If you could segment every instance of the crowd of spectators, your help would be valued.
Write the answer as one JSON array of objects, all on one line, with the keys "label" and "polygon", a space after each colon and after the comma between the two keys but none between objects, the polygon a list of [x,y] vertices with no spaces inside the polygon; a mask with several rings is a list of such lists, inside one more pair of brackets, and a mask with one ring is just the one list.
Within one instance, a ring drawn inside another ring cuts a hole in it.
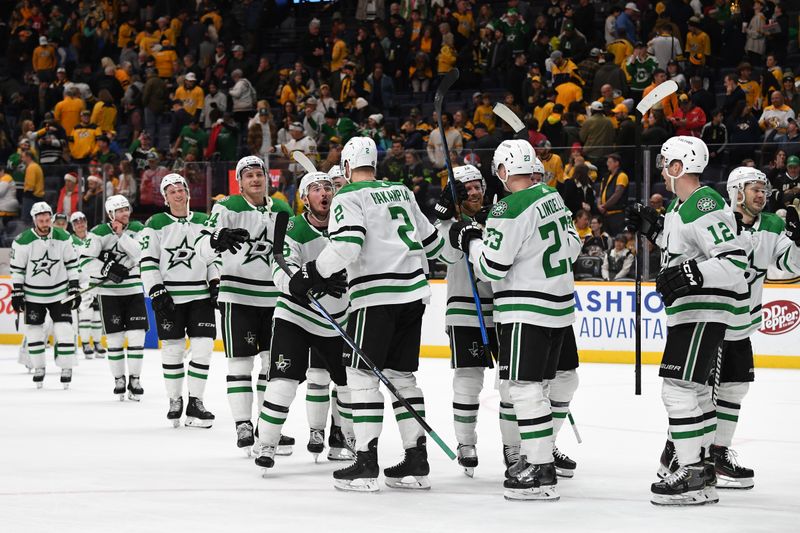
[{"label": "crowd of spectators", "polygon": [[[33,202],[46,198],[61,213],[82,209],[94,224],[102,220],[102,199],[108,194],[125,194],[141,216],[161,207],[159,179],[173,169],[189,176],[198,208],[209,208],[209,193],[229,193],[227,173],[241,155],[259,154],[274,171],[272,192],[295,204],[297,167],[289,156],[297,149],[316,159],[323,171],[338,163],[340,147],[354,135],[370,135],[380,150],[378,177],[406,183],[429,213],[446,179],[443,139],[455,164],[474,163],[486,177],[489,200],[504,193],[491,171],[492,151],[515,132],[491,112],[496,101],[506,103],[528,126],[520,135],[530,140],[546,169],[545,182],[558,187],[588,237],[587,253],[599,246],[606,253],[601,274],[611,280],[630,275],[630,243],[623,233],[625,204],[642,191],[631,185],[647,170],[637,166],[638,145],[657,147],[673,134],[701,136],[710,148],[711,162],[703,180],[723,189],[728,170],[742,164],[762,167],[773,185],[771,211],[800,195],[800,133],[795,119],[800,110],[800,56],[798,52],[797,15],[780,2],[704,0],[643,1],[614,4],[585,0],[354,0],[289,6],[268,0],[21,0],[0,8],[6,24],[0,27],[0,160],[7,162],[0,178],[0,220],[6,240],[22,228]],[[457,67],[461,77],[447,98],[440,132],[431,100],[442,76]],[[680,89],[642,117],[635,115],[635,103],[670,78]],[[650,168],[655,196],[669,199],[654,169]]]}]

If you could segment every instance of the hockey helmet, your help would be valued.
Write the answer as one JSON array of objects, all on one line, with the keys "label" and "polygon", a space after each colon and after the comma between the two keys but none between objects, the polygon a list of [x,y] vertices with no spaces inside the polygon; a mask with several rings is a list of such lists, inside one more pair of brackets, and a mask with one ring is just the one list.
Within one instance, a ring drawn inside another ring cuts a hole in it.
[{"label": "hockey helmet", "polygon": [[259,168],[266,174],[267,170],[263,160],[259,157],[250,155],[242,158],[238,162],[236,168],[236,178],[238,182],[241,182],[242,176],[245,171],[249,169]]},{"label": "hockey helmet", "polygon": [[345,145],[341,153],[341,165],[344,177],[349,183],[352,170],[363,167],[370,167],[375,171],[377,164],[377,148],[373,139],[366,137],[352,137]]},{"label": "hockey helmet", "polygon": [[453,168],[453,175],[455,180],[464,184],[473,181],[481,181],[481,188],[485,190],[485,183],[482,175],[476,167],[470,164],[469,164]]},{"label": "hockey helmet", "polygon": [[[517,139],[503,141],[495,151],[492,164],[494,174],[503,182],[505,188],[505,183],[509,176],[516,175],[531,175],[534,170],[534,161],[537,161],[535,151],[527,140],[522,140]],[[502,164],[506,171],[506,180],[499,177],[499,169]]]},{"label": "hockey helmet", "polygon": [[543,164],[541,160],[537,157],[535,157],[532,167],[533,167],[533,171],[532,174],[540,174],[543,178],[545,174],[545,169]]},{"label": "hockey helmet", "polygon": [[70,224],[73,224],[77,221],[82,220],[86,220],[86,215],[79,211],[74,211],[70,216],[69,220]]},{"label": "hockey helmet", "polygon": [[52,215],[53,211],[50,205],[46,202],[36,202],[32,207],[30,213],[31,217],[34,218],[39,214],[45,213],[49,213]]},{"label": "hockey helmet", "polygon": [[125,196],[121,195],[113,195],[108,197],[105,203],[105,210],[110,219],[114,220],[115,216],[115,212],[119,209],[127,208],[130,209],[131,207],[129,202]]},{"label": "hockey helmet", "polygon": [[340,165],[334,165],[329,169],[328,174],[329,178],[332,180],[339,177],[345,178],[343,173],[342,168]]},{"label": "hockey helmet", "polygon": [[[705,143],[700,138],[689,136],[677,136],[669,139],[662,145],[660,153],[656,157],[656,167],[660,169],[668,168],[673,161],[681,161],[683,168],[683,173],[700,174],[703,172],[709,161],[709,152]],[[667,176],[674,180],[679,176],[672,176],[667,172]]]},{"label": "hockey helmet", "polygon": [[328,184],[332,187],[332,180],[328,173],[322,172],[310,172],[301,179],[299,187],[299,191],[301,199],[305,199],[307,197],[310,186],[315,183],[324,182]]},{"label": "hockey helmet", "polygon": [[729,175],[726,186],[731,207],[735,207],[744,203],[744,194],[740,202],[739,197],[739,193],[744,193],[745,186],[749,183],[755,182],[764,184],[767,189],[767,194],[769,194],[770,183],[765,174],[756,168],[744,166],[735,168]]},{"label": "hockey helmet", "polygon": [[167,198],[166,194],[167,188],[171,185],[182,185],[187,193],[187,199],[189,195],[189,191],[188,184],[184,177],[176,173],[171,173],[163,177],[160,186],[161,193],[163,198],[166,204]]}]

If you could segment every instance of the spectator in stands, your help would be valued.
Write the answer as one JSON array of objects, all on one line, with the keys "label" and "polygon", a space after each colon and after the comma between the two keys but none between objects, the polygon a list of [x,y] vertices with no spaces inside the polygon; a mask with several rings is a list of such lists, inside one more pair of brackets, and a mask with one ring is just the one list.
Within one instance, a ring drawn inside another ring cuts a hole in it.
[{"label": "spectator in stands", "polygon": [[424,166],[415,152],[411,150],[406,150],[404,154],[405,161],[403,183],[413,192],[418,203],[421,206],[425,205],[425,197],[433,179],[433,172]]},{"label": "spectator in stands", "polygon": [[556,103],[562,105],[564,109],[568,108],[571,103],[575,102],[579,102],[583,100],[583,94],[579,79],[573,75],[565,82],[561,83],[555,87],[556,95]]},{"label": "spectator in stands", "polygon": [[44,174],[41,166],[35,160],[33,154],[30,150],[22,150],[20,160],[25,168],[23,192],[22,213],[22,219],[29,222],[31,221],[30,210],[36,202],[43,201],[45,193]]},{"label": "spectator in stands", "polygon": [[4,226],[14,219],[19,217],[20,213],[20,208],[19,201],[17,197],[16,185],[13,177],[9,172],[7,166],[0,166],[0,220]]},{"label": "spectator in stands", "polygon": [[619,5],[614,4],[610,8],[604,23],[604,37],[606,46],[617,38],[616,19],[622,11]]},{"label": "spectator in stands", "polygon": [[301,72],[295,72],[289,79],[288,83],[284,84],[280,94],[279,103],[282,105],[289,101],[299,104],[308,94],[309,92],[303,80],[303,76]]},{"label": "spectator in stands", "polygon": [[683,73],[679,63],[674,59],[667,62],[667,75],[668,79],[674,81],[678,86],[679,91],[687,91],[687,81],[685,76]]},{"label": "spectator in stands", "polygon": [[582,241],[587,237],[591,235],[590,218],[589,214],[586,210],[580,209],[575,212],[574,219],[575,229],[577,230],[578,236]]},{"label": "spectator in stands", "polygon": [[737,68],[738,79],[737,83],[742,90],[744,91],[747,105],[754,110],[761,110],[761,88],[759,83],[751,78],[752,74],[752,66],[748,63],[745,62],[740,64]]},{"label": "spectator in stands", "polygon": [[169,92],[165,81],[159,77],[157,71],[151,68],[146,71],[147,79],[144,85],[142,93],[142,102],[144,110],[144,117],[145,127],[152,139],[159,140],[161,136],[161,131],[162,115],[168,111]]},{"label": "spectator in stands", "polygon": [[256,117],[253,117],[248,124],[248,143],[251,153],[258,155],[266,161],[270,154],[274,153],[275,149],[272,142],[274,125],[272,119],[269,108],[264,105],[259,107]]},{"label": "spectator in stands", "polygon": [[73,128],[72,132],[68,137],[70,154],[74,163],[86,163],[93,157],[97,150],[97,145],[96,141],[99,136],[103,134],[102,130],[94,124],[90,122],[90,113],[87,109],[80,112],[80,123]]},{"label": "spectator in stands", "polygon": [[745,51],[750,61],[756,64],[760,63],[766,51],[766,35],[764,31],[764,27],[767,23],[766,17],[763,13],[764,5],[761,0],[756,0],[753,4],[752,8],[754,13],[748,24],[742,24],[742,30],[746,35]]},{"label": "spectator in stands", "polygon": [[52,113],[46,113],[44,118],[43,127],[39,130],[31,134],[32,140],[36,141],[39,148],[39,163],[46,166],[51,165],[64,164],[67,152],[67,144],[66,135],[63,129],[55,121]]},{"label": "spectator in stands", "polygon": [[631,95],[637,100],[641,99],[651,80],[655,75],[658,65],[656,58],[648,54],[646,46],[642,42],[637,42],[634,48],[634,52],[626,61],[625,68],[630,80]]},{"label": "spectator in stands", "polygon": [[111,163],[109,164],[116,165],[119,161],[119,155],[115,152],[111,150],[111,141],[109,137],[103,134],[96,138],[96,144],[97,148],[96,155],[97,160],[102,164]]},{"label": "spectator in stands", "polygon": [[373,68],[373,72],[367,77],[366,81],[369,88],[369,94],[368,101],[373,108],[390,111],[394,109],[394,99],[395,87],[392,79],[384,74],[383,63],[376,63]]},{"label": "spectator in stands", "polygon": [[104,134],[114,134],[116,131],[116,122],[118,111],[110,92],[106,89],[101,89],[98,94],[98,101],[94,106],[90,118],[90,122],[96,125]]},{"label": "spectator in stands", "polygon": [[664,204],[664,199],[662,195],[658,193],[655,193],[650,196],[649,201],[649,206],[655,210],[657,214],[662,215],[667,211]]},{"label": "spectator in stands", "polygon": [[[438,127],[430,133],[427,149],[428,158],[434,169],[439,170],[445,167],[445,157],[443,149],[442,136],[441,132]],[[463,151],[463,141],[460,134],[456,129],[452,127],[452,115],[448,112],[442,112],[442,124],[445,130],[445,136],[448,148],[453,151],[459,154]]]},{"label": "spectator in stands", "polygon": [[634,170],[635,148],[630,148],[636,145],[636,125],[631,118],[627,106],[623,103],[619,103],[612,109],[617,123],[615,139],[615,145],[622,158],[622,168],[630,173]]},{"label": "spectator in stands", "polygon": [[602,96],[602,88],[607,85],[612,88],[612,94],[615,88],[622,95],[627,94],[628,90],[628,84],[625,72],[613,61],[613,57],[610,53],[606,53],[594,76],[591,88],[590,99],[595,100]]},{"label": "spectator in stands", "polygon": [[616,35],[624,37],[631,42],[636,42],[636,20],[641,12],[633,1],[625,4],[624,9],[616,18]]},{"label": "spectator in stands", "polygon": [[627,238],[621,233],[614,238],[614,247],[603,255],[602,274],[603,280],[612,281],[624,278],[628,278],[634,263],[634,256],[626,246]]},{"label": "spectator in stands", "polygon": [[80,114],[86,107],[84,100],[81,97],[80,90],[76,87],[70,87],[64,91],[64,98],[55,106],[54,115],[55,120],[61,125],[67,135],[71,134],[73,129],[80,121]]},{"label": "spectator in stands", "polygon": [[[232,101],[232,109],[234,118],[239,126],[240,131],[246,131],[247,124],[256,107],[256,92],[251,83],[245,78],[242,70],[236,69],[231,74],[231,78],[234,83],[233,87],[229,91]],[[297,83],[298,76],[302,82],[302,73],[296,73],[294,77]]]},{"label": "spectator in stands", "polygon": [[689,136],[700,137],[701,131],[706,122],[706,118],[702,109],[694,105],[693,101],[685,94],[681,94],[679,98],[679,107],[672,116],[668,118],[675,129],[675,134]]},{"label": "spectator in stands", "polygon": [[591,234],[583,240],[582,254],[598,257],[602,257],[612,246],[611,239],[608,234],[604,231],[603,224],[603,218],[599,215],[591,216],[590,226]]},{"label": "spectator in stands", "polygon": [[747,158],[753,158],[755,154],[755,145],[761,142],[761,131],[756,118],[751,107],[740,103],[736,110],[735,116],[729,119],[728,129],[729,133],[729,141],[731,144],[730,151],[731,162],[735,164],[737,162]]},{"label": "spectator in stands", "polygon": [[655,37],[648,42],[648,53],[656,58],[659,68],[666,70],[669,62],[674,60],[683,53],[680,41],[673,35],[671,25],[664,24],[656,29],[657,33]]},{"label": "spectator in stands", "polygon": [[[589,168],[584,164],[578,164],[573,168],[572,178],[564,181],[560,191],[566,206],[573,213],[577,213],[580,211],[587,213],[596,213],[597,209],[594,192],[589,174]],[[586,222],[588,228],[588,215]]]},{"label": "spectator in stands", "polygon": [[405,157],[402,140],[399,138],[394,138],[391,143],[391,147],[384,158],[379,165],[377,171],[377,178],[395,182],[402,182],[406,176],[405,169]]},{"label": "spectator in stands", "polygon": [[82,212],[86,215],[88,227],[91,228],[100,223],[105,219],[103,201],[102,178],[94,175],[89,175],[86,181],[87,185],[86,190],[83,196]]},{"label": "spectator in stands", "polygon": [[490,97],[488,93],[483,93],[481,96],[481,103],[475,110],[473,117],[473,124],[481,123],[485,125],[489,133],[493,133],[495,128],[495,120]]},{"label": "spectator in stands", "polygon": [[201,118],[203,126],[207,130],[211,128],[216,121],[221,118],[224,113],[228,111],[228,96],[219,90],[217,83],[213,81],[209,81],[207,88],[209,93],[205,95],[203,109],[201,113]]},{"label": "spectator in stands", "polygon": [[790,119],[795,119],[795,113],[792,108],[785,104],[783,94],[777,90],[772,92],[770,98],[771,104],[764,109],[759,120],[759,125],[765,136],[764,138],[765,142],[773,141],[776,135],[784,135],[787,131]]},{"label": "spectator in stands", "polygon": [[597,160],[601,159],[609,153],[613,148],[615,137],[615,129],[611,120],[605,116],[604,107],[602,103],[595,101],[590,106],[590,116],[586,120],[580,130],[580,140],[584,147],[584,151],[589,158],[593,160]]},{"label": "spectator in stands", "polygon": [[728,140],[728,135],[727,128],[724,122],[724,118],[722,110],[713,110],[711,121],[704,125],[701,131],[700,137],[706,144],[709,150],[709,166],[723,166],[727,155],[726,151],[726,147]]},{"label": "spectator in stands", "polygon": [[727,74],[724,78],[725,94],[721,108],[722,113],[726,120],[726,122],[735,116],[734,115],[740,111],[736,108],[740,105],[746,105],[747,97],[744,91],[739,85],[735,76],[731,74]]},{"label": "spectator in stands", "polygon": [[787,119],[787,130],[785,134],[776,136],[774,141],[780,143],[782,149],[789,155],[796,155],[800,154],[800,129],[797,120],[789,118],[791,119]]},{"label": "spectator in stands", "polygon": [[34,49],[32,56],[32,67],[38,78],[41,81],[49,82],[53,79],[57,65],[57,56],[55,47],[49,42],[47,36],[41,36],[39,39],[39,46]]},{"label": "spectator in stands", "polygon": [[70,172],[64,175],[64,184],[60,191],[56,207],[56,211],[64,214],[68,216],[78,210],[78,203],[81,195],[78,183],[78,176],[74,172]]},{"label": "spectator in stands", "polygon": [[119,167],[120,170],[118,179],[117,194],[120,194],[126,197],[131,205],[134,206],[138,204],[138,192],[137,179],[131,162],[125,160],[120,162]]},{"label": "spectator in stands", "polygon": [[627,201],[629,180],[627,174],[621,170],[621,157],[615,153],[611,153],[607,158],[607,167],[610,174],[603,181],[600,188],[600,195],[597,209],[604,217],[604,223],[609,232],[617,234],[624,230],[625,222],[624,212]]},{"label": "spectator in stands", "polygon": [[712,116],[712,112],[716,107],[716,96],[703,86],[703,79],[699,76],[692,76],[690,79],[690,89],[688,93],[694,104],[702,109],[707,119]]},{"label": "spectator in stands", "polygon": [[[676,93],[672,93],[664,98],[659,102],[666,118],[668,119],[673,116],[678,107],[678,98]],[[667,73],[662,69],[658,68],[653,73],[653,82],[645,88],[642,97],[645,97],[658,86],[667,81]]]},{"label": "spectator in stands", "polygon": [[208,133],[200,127],[198,118],[193,117],[189,125],[182,128],[172,148],[173,155],[179,155],[184,158],[192,156],[193,160],[201,160],[208,142]]},{"label": "spectator in stands", "polygon": [[786,167],[786,171],[778,183],[777,208],[784,208],[791,203],[797,198],[800,198],[800,157],[794,155],[787,158]]}]

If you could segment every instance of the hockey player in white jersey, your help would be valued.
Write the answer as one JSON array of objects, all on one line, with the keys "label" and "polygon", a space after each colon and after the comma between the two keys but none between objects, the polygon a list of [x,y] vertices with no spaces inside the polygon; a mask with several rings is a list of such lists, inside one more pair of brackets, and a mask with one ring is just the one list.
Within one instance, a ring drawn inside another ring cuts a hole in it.
[{"label": "hockey player in white jersey", "polygon": [[[343,172],[349,183],[334,196],[329,231],[331,241],[315,261],[307,262],[292,279],[295,293],[304,293],[347,267],[351,309],[347,327],[348,333],[409,402],[424,416],[424,400],[413,373],[418,369],[422,314],[430,292],[424,269],[425,259],[439,256],[445,242],[421,211],[410,191],[400,183],[375,181],[377,154],[375,143],[369,138],[356,137],[348,141],[342,152]],[[356,440],[356,462],[350,467],[334,472],[335,486],[343,490],[377,491],[378,466],[377,447],[383,420],[383,398],[377,378],[349,347],[345,347],[343,356],[353,405],[353,423]],[[389,487],[421,489],[429,488],[426,439],[420,426],[399,402],[394,402],[394,408],[405,450],[405,458],[399,465],[383,470]]]},{"label": "hockey player in white jersey", "polygon": [[679,135],[663,144],[657,161],[668,190],[676,195],[662,219],[639,203],[629,210],[628,225],[638,230],[662,248],[662,269],[656,279],[656,288],[661,293],[667,316],[667,337],[659,373],[663,379],[662,397],[668,416],[670,437],[674,444],[678,466],[675,471],[651,486],[651,502],[657,505],[698,505],[718,502],[713,464],[704,463],[704,442],[712,442],[716,421],[709,379],[718,362],[727,327],[738,328],[749,323],[748,289],[745,279],[747,256],[736,238],[736,222],[722,197],[712,188],[700,185],[700,176],[708,163],[708,149],[701,139]]},{"label": "hockey player in white jersey", "polygon": [[[162,178],[160,188],[168,211],[154,215],[147,222],[140,236],[142,253],[140,267],[144,289],[150,296],[159,337],[162,342],[162,365],[169,402],[168,419],[177,428],[183,415],[183,382],[188,372],[188,402],[186,406],[185,426],[208,428],[212,426],[215,416],[202,403],[216,334],[214,298],[219,284],[218,271],[214,262],[201,259],[194,249],[194,244],[208,218],[207,214],[191,212],[189,208],[189,191],[187,182],[181,175],[173,173]],[[190,340],[191,354],[187,372],[183,361],[186,356],[186,337]]]},{"label": "hockey player in white jersey", "polygon": [[342,187],[348,183],[342,171],[342,167],[339,165],[334,165],[328,170],[328,175],[331,180],[333,184],[334,190],[334,194],[338,192]]},{"label": "hockey player in white jersey", "polygon": [[[128,201],[123,195],[113,195],[105,201],[105,210],[110,221],[97,225],[89,234],[86,255],[90,260],[87,267],[100,302],[100,310],[107,343],[109,364],[115,383],[113,393],[123,400],[127,389],[129,400],[139,401],[143,391],[140,380],[144,351],[143,346],[148,322],[139,268],[141,251],[138,236],[144,226],[139,221],[130,221],[131,209]],[[127,337],[127,348],[123,347]]]},{"label": "hockey player in white jersey", "polygon": [[[195,249],[204,261],[210,261],[220,257],[220,281],[218,302],[221,310],[223,339],[228,366],[227,383],[227,394],[236,429],[237,447],[245,449],[249,456],[254,443],[252,375],[257,355],[259,360],[256,396],[259,409],[266,385],[274,308],[279,293],[272,279],[272,249],[275,213],[280,210],[292,212],[286,203],[270,198],[267,193],[266,169],[263,160],[255,156],[248,156],[239,160],[236,169],[236,178],[242,194],[228,196],[215,204],[211,214],[195,244]],[[279,454],[291,453],[290,442],[285,439]]]},{"label": "hockey player in white jersey", "polygon": [[72,381],[72,370],[75,365],[75,349],[71,310],[79,307],[81,299],[79,292],[79,260],[68,233],[52,226],[52,208],[45,202],[37,202],[32,206],[30,214],[33,220],[33,227],[23,232],[13,241],[10,262],[12,284],[11,305],[18,314],[25,313],[25,329],[31,365],[34,370],[33,381],[38,388],[42,388],[45,375],[45,339],[43,325],[46,315],[50,316],[54,324],[54,334],[56,342],[56,365],[61,368],[61,382],[66,390]]},{"label": "hockey player in white jersey", "polygon": [[522,139],[502,142],[494,154],[493,163],[496,174],[510,194],[492,207],[486,225],[484,239],[480,226],[473,222],[462,221],[451,226],[450,239],[453,246],[468,252],[478,278],[491,283],[494,296],[494,317],[499,339],[499,375],[502,386],[507,386],[521,440],[520,460],[508,470],[509,477],[504,483],[506,500],[559,500],[553,453],[553,423],[550,403],[546,393],[547,382],[555,377],[564,333],[574,320],[574,282],[571,266],[579,253],[581,245],[571,219],[571,215],[557,191],[543,183],[533,184],[531,178],[536,155],[530,144]]},{"label": "hockey player in white jersey", "polygon": [[[328,388],[331,379],[336,385],[335,391],[345,417],[335,416],[339,423],[333,426],[331,438],[335,432],[337,442],[331,442],[331,452],[328,459],[353,459],[342,433],[352,442],[352,421],[348,419],[345,409],[350,403],[350,394],[347,385],[345,368],[342,362],[343,341],[334,328],[328,324],[322,316],[310,306],[305,292],[297,292],[291,278],[276,264],[273,268],[273,279],[281,293],[275,309],[267,387],[258,422],[259,430],[256,465],[272,469],[282,426],[286,419],[300,383],[308,378],[306,402],[310,431],[308,449],[316,458],[324,450],[324,434],[329,403]],[[333,189],[330,178],[323,172],[312,172],[305,175],[300,182],[300,194],[306,212],[292,218],[289,223],[283,252],[290,269],[299,270],[305,262],[316,258],[328,242],[327,233]],[[326,280],[326,294],[319,297],[321,303],[338,323],[346,324],[348,304],[346,295],[347,283],[344,271]]]},{"label": "hockey player in white jersey", "polygon": [[101,343],[102,329],[99,308],[99,301],[93,291],[89,291],[90,285],[90,277],[87,270],[87,266],[91,259],[86,256],[88,237],[88,228],[86,216],[81,211],[75,211],[70,216],[69,222],[72,227],[72,241],[79,257],[81,271],[80,276],[80,287],[83,292],[81,304],[77,311],[78,333],[85,359],[93,359],[95,355],[99,358],[104,358],[106,352]]}]

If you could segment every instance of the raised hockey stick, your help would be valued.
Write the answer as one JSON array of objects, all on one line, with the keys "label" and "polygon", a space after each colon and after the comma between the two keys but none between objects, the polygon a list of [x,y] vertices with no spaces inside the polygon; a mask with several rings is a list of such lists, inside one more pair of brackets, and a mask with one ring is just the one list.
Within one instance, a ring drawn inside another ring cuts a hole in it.
[{"label": "raised hockey stick", "polygon": [[317,170],[315,166],[311,160],[302,152],[298,150],[294,150],[291,155],[296,162],[302,166],[306,173],[316,172]]},{"label": "raised hockey stick", "polygon": [[[452,68],[441,81],[435,94],[434,107],[437,114],[437,123],[443,147],[450,188],[454,205],[458,205],[456,194],[456,184],[442,120],[442,108],[444,96],[449,89],[458,79],[460,74],[458,68]],[[488,367],[492,369],[492,361],[493,357],[482,311],[482,306],[474,277],[473,269],[468,252],[464,252],[464,258],[479,324],[484,353]]]},{"label": "raised hockey stick", "polygon": [[[642,266],[644,248],[638,232],[635,232],[635,243],[637,255],[635,261],[635,395],[641,395],[642,387],[641,379],[642,367],[642,319],[641,315],[642,295]],[[643,126],[642,121],[643,116],[657,103],[679,90],[676,81],[668,80],[657,86],[636,105],[637,121],[635,132],[635,170],[639,169],[642,130]],[[638,195],[642,194],[643,186],[643,172],[640,172],[637,180],[638,186]]]},{"label": "raised hockey stick", "polygon": [[[456,455],[452,450],[399,392],[383,373],[375,365],[346,332],[310,292],[307,296],[310,302],[353,350],[355,355],[363,360],[370,368],[373,373],[397,399],[451,460],[455,459]],[[293,275],[286,262],[283,254],[286,230],[289,220],[288,213],[280,212],[276,215],[274,234],[273,257],[281,269],[289,276]]]},{"label": "raised hockey stick", "polygon": [[493,108],[493,112],[502,119],[517,133],[525,129],[525,126],[521,119],[509,108],[502,103],[498,102]]}]

